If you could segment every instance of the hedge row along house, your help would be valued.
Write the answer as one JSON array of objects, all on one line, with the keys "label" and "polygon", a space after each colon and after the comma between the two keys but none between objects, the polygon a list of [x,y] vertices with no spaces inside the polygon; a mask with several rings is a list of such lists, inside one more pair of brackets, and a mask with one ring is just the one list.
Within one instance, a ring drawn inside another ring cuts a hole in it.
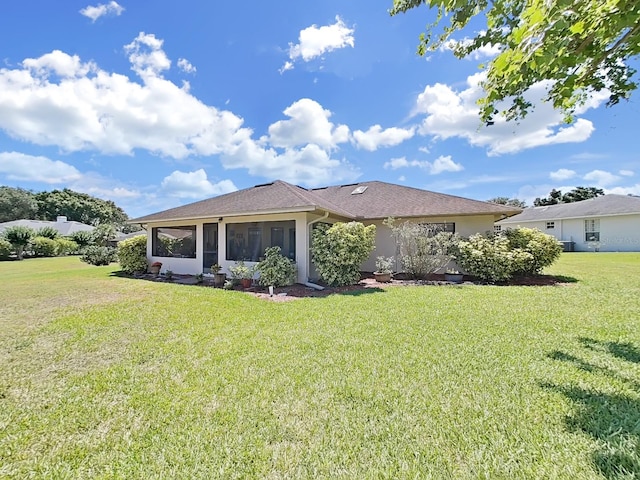
[{"label": "hedge row along house", "polygon": [[492,231],[495,221],[520,212],[519,208],[501,205],[377,181],[308,189],[279,180],[133,219],[129,222],[143,224],[147,231],[148,262],[162,261],[163,267],[177,273],[192,274],[208,272],[212,264],[221,264],[225,273],[237,260],[243,260],[249,264],[259,261],[268,247],[279,246],[284,255],[295,261],[297,268],[297,281],[301,283],[318,279],[310,257],[310,242],[312,229],[319,221],[328,223],[357,221],[367,225],[376,224],[376,248],[362,266],[361,271],[374,271],[376,256],[394,256],[397,250],[390,229],[382,223],[388,217],[422,223],[437,224],[440,229],[468,236],[479,232]]}]

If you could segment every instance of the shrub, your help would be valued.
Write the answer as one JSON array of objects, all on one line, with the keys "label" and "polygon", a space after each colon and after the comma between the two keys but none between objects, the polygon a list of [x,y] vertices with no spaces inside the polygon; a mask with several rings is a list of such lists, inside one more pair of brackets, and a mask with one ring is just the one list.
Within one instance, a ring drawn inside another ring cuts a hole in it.
[{"label": "shrub", "polygon": [[559,257],[562,252],[562,244],[551,235],[546,234],[536,229],[526,228],[521,227],[514,229],[508,229],[502,233],[509,241],[509,245],[512,250],[519,249],[530,254],[531,258],[524,263],[514,274],[530,275],[540,273],[542,269],[554,263]]},{"label": "shrub", "polygon": [[458,246],[457,263],[468,273],[488,282],[504,281],[509,279],[530,260],[531,254],[518,249],[511,251],[508,239],[500,235],[490,235],[474,234],[468,240],[459,242]]},{"label": "shrub", "polygon": [[78,246],[81,249],[92,244],[93,242],[93,237],[92,232],[88,231],[77,231],[70,235],[71,240],[73,240]]},{"label": "shrub", "polygon": [[13,226],[6,229],[3,234],[5,239],[10,242],[15,250],[18,260],[22,260],[24,251],[29,244],[32,238],[35,237],[35,231],[29,227],[17,225],[19,226]]},{"label": "shrub", "polygon": [[57,248],[57,255],[63,256],[73,254],[78,251],[78,244],[70,239],[64,238],[56,238]]},{"label": "shrub", "polygon": [[13,248],[11,244],[8,240],[1,238],[0,239],[0,260],[5,260],[9,258],[13,250]]},{"label": "shrub", "polygon": [[395,239],[398,246],[400,259],[404,270],[413,278],[423,278],[445,267],[453,257],[459,238],[453,233],[440,231],[429,224],[421,224],[410,222],[404,222],[396,226],[393,219],[389,218],[384,222],[392,231],[392,235]]},{"label": "shrub", "polygon": [[229,271],[233,280],[249,279],[253,278],[254,270],[255,272],[255,267],[251,267],[247,266],[243,260],[239,260],[234,263],[230,268],[229,266]]},{"label": "shrub", "polygon": [[313,229],[311,250],[312,260],[322,277],[329,285],[338,286],[348,285],[357,283],[360,278],[360,266],[368,257],[375,247],[375,235],[376,229],[375,225],[365,226],[360,222],[339,223],[331,225],[319,224]]},{"label": "shrub", "polygon": [[117,252],[120,265],[123,271],[130,274],[138,272],[145,272],[147,269],[147,239],[146,235],[138,235],[120,242],[117,248]]},{"label": "shrub", "polygon": [[107,265],[117,260],[117,256],[116,249],[112,247],[95,246],[84,247],[83,253],[80,259],[83,262],[98,266]]},{"label": "shrub", "polygon": [[265,259],[256,265],[256,269],[260,274],[258,281],[259,285],[276,287],[290,285],[296,280],[296,270],[295,263],[281,254],[281,248],[277,246],[266,248],[265,255]]},{"label": "shrub", "polygon": [[30,241],[31,249],[33,253],[36,257],[53,257],[57,255],[57,242],[50,238],[41,236],[37,236]]},{"label": "shrub", "polygon": [[36,237],[43,237],[48,238],[52,240],[54,240],[60,236],[59,231],[54,228],[50,226],[46,226],[41,228],[36,232]]}]

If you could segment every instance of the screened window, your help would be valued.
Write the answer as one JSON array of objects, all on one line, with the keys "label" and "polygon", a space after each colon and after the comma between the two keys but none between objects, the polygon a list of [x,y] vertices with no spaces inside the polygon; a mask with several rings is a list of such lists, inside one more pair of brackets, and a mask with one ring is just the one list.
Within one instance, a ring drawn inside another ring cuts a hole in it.
[{"label": "screened window", "polygon": [[494,225],[494,232],[496,233],[500,233],[502,230],[502,226],[500,225]]},{"label": "screened window", "polygon": [[455,233],[455,222],[442,222],[440,223],[426,223],[420,224],[429,230],[431,234],[435,234],[443,232]]},{"label": "screened window", "polygon": [[600,241],[600,232],[599,219],[587,219],[584,221],[585,229],[585,242],[596,242]]},{"label": "screened window", "polygon": [[226,259],[232,261],[242,260],[246,261],[257,262],[264,258],[266,248],[277,246],[281,248],[281,254],[295,260],[295,221],[232,223],[226,225]]},{"label": "screened window", "polygon": [[546,223],[546,229],[554,229],[555,227],[555,222],[553,221],[549,221],[547,222]]},{"label": "screened window", "polygon": [[164,257],[191,258],[196,258],[196,226],[172,226],[170,227],[158,227],[152,229],[152,244],[153,256]]}]

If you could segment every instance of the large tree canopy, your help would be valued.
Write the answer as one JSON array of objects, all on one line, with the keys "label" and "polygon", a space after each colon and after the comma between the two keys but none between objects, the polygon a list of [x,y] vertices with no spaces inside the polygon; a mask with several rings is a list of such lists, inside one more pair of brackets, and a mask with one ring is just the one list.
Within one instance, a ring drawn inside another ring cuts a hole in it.
[{"label": "large tree canopy", "polygon": [[35,199],[34,194],[24,189],[5,186],[0,186],[0,223],[22,219],[32,219],[36,216],[38,205]]},{"label": "large tree canopy", "polygon": [[57,216],[61,215],[66,216],[71,220],[94,225],[108,223],[118,226],[122,225],[128,218],[125,212],[112,201],[103,200],[90,195],[73,191],[66,188],[62,190],[54,190],[50,192],[42,192],[35,195],[38,202],[38,217],[47,220],[55,220]]},{"label": "large tree canopy", "polygon": [[486,29],[474,33],[473,39],[455,42],[454,54],[460,59],[483,46],[501,46],[501,52],[487,66],[487,77],[483,84],[485,95],[480,101],[482,119],[489,122],[498,111],[497,105],[504,100],[510,102],[503,112],[509,120],[521,118],[533,107],[523,94],[534,84],[541,81],[549,81],[547,98],[557,108],[565,112],[567,122],[571,121],[574,110],[586,101],[589,91],[609,91],[608,105],[613,105],[628,97],[637,86],[633,79],[636,72],[629,64],[629,60],[640,53],[640,2],[636,0],[493,0],[394,0],[392,15],[422,6],[435,11],[435,19],[421,36],[417,52],[421,55],[437,49],[454,39],[453,35],[464,30],[474,17],[486,18]]},{"label": "large tree canopy", "polygon": [[495,197],[487,200],[487,202],[499,204],[508,206],[512,206],[520,208],[526,208],[526,202],[522,200],[516,198],[512,198],[499,196],[500,197]]},{"label": "large tree canopy", "polygon": [[542,198],[537,197],[534,201],[534,206],[544,206],[553,205],[561,203],[571,203],[589,199],[604,195],[604,190],[594,187],[585,187],[579,186],[568,192],[563,195],[561,190],[552,189],[548,197]]}]

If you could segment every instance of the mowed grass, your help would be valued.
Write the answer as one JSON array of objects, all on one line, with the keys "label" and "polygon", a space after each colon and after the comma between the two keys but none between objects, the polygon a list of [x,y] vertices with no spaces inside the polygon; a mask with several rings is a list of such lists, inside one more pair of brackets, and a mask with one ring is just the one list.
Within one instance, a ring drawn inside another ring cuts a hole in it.
[{"label": "mowed grass", "polygon": [[435,478],[575,478],[640,478],[640,254],[567,253],[547,273],[572,277],[574,283],[548,287],[463,286],[394,287],[386,290],[273,303],[243,293],[134,280],[114,275],[118,266],[90,267],[73,258],[0,262],[0,478]]}]

